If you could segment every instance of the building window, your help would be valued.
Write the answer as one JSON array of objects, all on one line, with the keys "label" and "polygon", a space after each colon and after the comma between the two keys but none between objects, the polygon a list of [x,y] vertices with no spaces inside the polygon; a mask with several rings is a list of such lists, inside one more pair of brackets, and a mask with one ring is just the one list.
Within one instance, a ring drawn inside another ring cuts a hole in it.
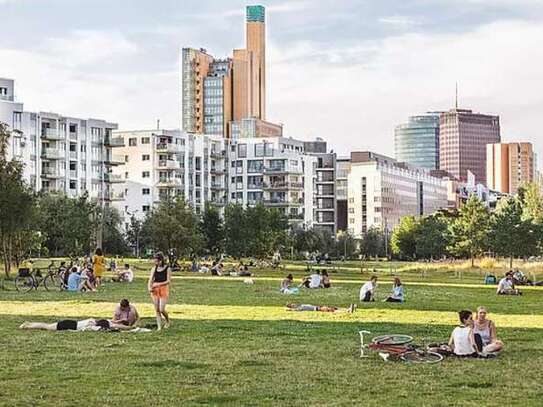
[{"label": "building window", "polygon": [[143,188],[142,191],[142,195],[150,195],[150,189],[148,188]]},{"label": "building window", "polygon": [[247,156],[247,145],[245,144],[238,144],[238,158],[246,158]]},{"label": "building window", "polygon": [[129,156],[127,155],[124,156],[125,160],[125,163],[129,161]]},{"label": "building window", "polygon": [[149,171],[145,171],[143,172],[142,173],[142,178],[148,178],[150,177],[150,173]]},{"label": "building window", "polygon": [[129,146],[137,146],[137,138],[129,138]]},{"label": "building window", "polygon": [[150,159],[150,155],[145,154],[143,155],[142,156],[142,161],[149,161]]},{"label": "building window", "polygon": [[150,144],[150,137],[142,137],[141,140],[141,144]]},{"label": "building window", "polygon": [[146,213],[149,212],[150,208],[150,206],[149,205],[146,205],[142,206],[142,212]]}]

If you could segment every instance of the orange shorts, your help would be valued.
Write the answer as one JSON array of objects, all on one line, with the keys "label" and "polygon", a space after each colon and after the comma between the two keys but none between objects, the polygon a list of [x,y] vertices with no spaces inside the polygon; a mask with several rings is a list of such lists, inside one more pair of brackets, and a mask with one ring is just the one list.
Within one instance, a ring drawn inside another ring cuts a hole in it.
[{"label": "orange shorts", "polygon": [[169,286],[167,285],[163,285],[161,286],[153,287],[151,294],[152,298],[155,299],[167,299],[169,296]]}]

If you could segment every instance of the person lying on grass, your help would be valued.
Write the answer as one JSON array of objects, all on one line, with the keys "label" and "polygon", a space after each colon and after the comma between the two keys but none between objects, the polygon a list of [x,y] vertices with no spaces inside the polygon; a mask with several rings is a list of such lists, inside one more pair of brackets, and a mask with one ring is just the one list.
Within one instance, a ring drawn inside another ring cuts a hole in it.
[{"label": "person lying on grass", "polygon": [[361,302],[371,302],[375,301],[375,296],[377,285],[377,275],[376,277],[375,275],[371,277],[370,281],[367,282],[361,287],[360,292],[359,298]]},{"label": "person lying on grass", "polygon": [[479,306],[477,310],[476,317],[473,326],[474,338],[478,352],[482,354],[482,356],[486,356],[490,354],[498,354],[503,348],[503,342],[497,339],[497,331],[494,322],[488,319],[487,318],[488,311],[485,307]]},{"label": "person lying on grass", "polygon": [[136,325],[140,318],[137,310],[134,305],[129,303],[128,299],[122,299],[115,309],[112,321],[113,323],[127,326],[132,327]]},{"label": "person lying on grass", "polygon": [[356,309],[356,304],[351,304],[347,309],[341,309],[337,307],[318,305],[304,304],[300,304],[290,303],[286,305],[287,311],[303,311],[326,312],[344,312],[353,313]]},{"label": "person lying on grass", "polygon": [[505,274],[505,277],[500,280],[498,284],[497,291],[497,295],[522,295],[521,291],[515,288],[513,275],[514,274],[510,271]]},{"label": "person lying on grass", "polygon": [[53,323],[33,322],[25,322],[20,325],[19,329],[30,330],[65,331],[84,331],[91,330],[89,331],[110,330],[130,330],[134,327],[116,323],[112,321],[104,319],[86,319],[81,321],[73,320],[62,320]]},{"label": "person lying on grass", "polygon": [[385,299],[384,302],[400,302],[398,303],[404,302],[404,293],[403,286],[399,278],[395,276],[392,288],[392,292],[390,296]]}]

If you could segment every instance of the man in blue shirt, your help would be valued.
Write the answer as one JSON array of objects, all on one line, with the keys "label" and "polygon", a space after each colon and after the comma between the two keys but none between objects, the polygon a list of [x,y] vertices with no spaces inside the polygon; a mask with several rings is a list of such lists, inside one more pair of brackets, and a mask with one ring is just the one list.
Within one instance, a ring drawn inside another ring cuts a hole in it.
[{"label": "man in blue shirt", "polygon": [[85,281],[83,280],[82,280],[80,271],[76,271],[72,271],[69,276],[68,279],[67,290],[70,291],[81,291],[84,285]]}]

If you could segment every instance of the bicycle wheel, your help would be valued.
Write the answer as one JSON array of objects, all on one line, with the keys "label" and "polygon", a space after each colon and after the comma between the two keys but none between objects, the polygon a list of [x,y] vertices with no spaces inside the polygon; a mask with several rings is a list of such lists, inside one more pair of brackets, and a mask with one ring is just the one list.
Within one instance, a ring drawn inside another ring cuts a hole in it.
[{"label": "bicycle wheel", "polygon": [[381,345],[401,345],[409,343],[413,341],[413,337],[407,335],[399,334],[393,334],[389,335],[384,335],[378,336],[372,339],[373,343]]},{"label": "bicycle wheel", "polygon": [[409,363],[437,363],[443,360],[443,356],[439,353],[419,350],[418,350],[408,352],[404,353],[401,357],[402,360]]},{"label": "bicycle wheel", "polygon": [[43,283],[44,287],[47,291],[54,290],[61,290],[61,285],[62,283],[60,277],[56,274],[49,274],[44,278]]},{"label": "bicycle wheel", "polygon": [[17,276],[15,280],[15,286],[17,290],[18,291],[27,292],[33,289],[34,287],[34,278],[31,276]]}]

